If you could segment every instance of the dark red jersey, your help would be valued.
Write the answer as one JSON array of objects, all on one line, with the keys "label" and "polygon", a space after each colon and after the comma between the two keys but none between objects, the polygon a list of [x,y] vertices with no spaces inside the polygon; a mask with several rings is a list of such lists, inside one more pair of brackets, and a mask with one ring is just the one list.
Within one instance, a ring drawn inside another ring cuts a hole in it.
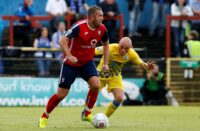
[{"label": "dark red jersey", "polygon": [[67,59],[65,62],[66,63],[69,65],[76,66],[80,66],[87,63],[88,62],[93,59],[95,51],[96,44],[101,41],[104,42],[105,42],[108,40],[108,36],[106,27],[102,24],[97,28],[93,29],[90,28],[88,24],[87,20],[83,20],[79,21],[70,28],[65,35],[67,37],[70,39],[68,44],[70,51],[73,56],[77,57],[78,61],[76,64],[74,64],[70,63]]}]

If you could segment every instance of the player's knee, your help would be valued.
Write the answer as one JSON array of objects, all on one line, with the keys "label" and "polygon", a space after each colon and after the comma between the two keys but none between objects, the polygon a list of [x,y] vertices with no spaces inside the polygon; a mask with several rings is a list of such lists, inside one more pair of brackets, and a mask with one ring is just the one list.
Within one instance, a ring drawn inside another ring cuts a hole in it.
[{"label": "player's knee", "polygon": [[66,97],[67,93],[63,92],[65,93],[57,93],[57,97],[62,100],[63,99]]},{"label": "player's knee", "polygon": [[91,77],[88,82],[89,85],[91,90],[95,91],[99,91],[100,85],[100,79],[99,81],[98,77],[94,76],[95,77]]},{"label": "player's knee", "polygon": [[96,84],[90,87],[92,89],[90,90],[97,91],[98,93],[99,89],[99,86],[100,85]]},{"label": "player's knee", "polygon": [[61,100],[65,98],[66,95],[61,94],[63,95],[60,94],[58,95],[57,95],[60,100],[61,98]]},{"label": "player's knee", "polygon": [[59,87],[57,93],[57,97],[62,100],[63,99],[67,96],[68,93],[70,88],[63,88]]},{"label": "player's knee", "polygon": [[120,95],[115,97],[115,101],[119,102],[117,103],[122,103],[123,99],[123,95]]}]

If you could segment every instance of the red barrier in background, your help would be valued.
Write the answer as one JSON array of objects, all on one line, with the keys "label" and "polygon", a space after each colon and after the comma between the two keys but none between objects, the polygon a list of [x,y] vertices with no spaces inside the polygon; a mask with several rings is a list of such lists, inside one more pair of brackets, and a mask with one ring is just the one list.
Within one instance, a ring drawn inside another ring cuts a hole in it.
[{"label": "red barrier in background", "polygon": [[[10,46],[14,46],[14,21],[24,20],[25,19],[17,16],[2,16],[3,21],[4,20],[8,20],[9,22],[9,44]],[[123,31],[124,22],[123,19],[123,15],[119,14],[121,15],[112,18],[108,17],[104,17],[104,20],[119,20],[119,26],[120,24],[119,31],[119,37],[122,38],[124,34]],[[52,17],[50,16],[30,16],[30,20],[32,23],[36,23],[36,21],[47,21],[52,19]],[[71,20],[75,17],[71,15],[68,15],[64,17],[64,20],[67,21],[67,28],[70,28],[71,26]]]}]

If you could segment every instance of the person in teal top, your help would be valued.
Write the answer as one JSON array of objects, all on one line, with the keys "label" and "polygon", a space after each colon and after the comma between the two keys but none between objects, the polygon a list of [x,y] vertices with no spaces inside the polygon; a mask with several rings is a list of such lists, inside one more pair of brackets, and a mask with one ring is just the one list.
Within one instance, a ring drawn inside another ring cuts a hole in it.
[{"label": "person in teal top", "polygon": [[169,104],[173,105],[174,106],[178,106],[178,104],[176,100],[173,96],[171,91],[165,88],[164,72],[163,74],[160,70],[159,72],[159,67],[156,65],[154,70],[151,71],[147,73],[147,77],[144,83],[142,89],[141,87],[140,92],[142,95],[143,99],[143,103],[146,105],[167,105],[169,99]]}]

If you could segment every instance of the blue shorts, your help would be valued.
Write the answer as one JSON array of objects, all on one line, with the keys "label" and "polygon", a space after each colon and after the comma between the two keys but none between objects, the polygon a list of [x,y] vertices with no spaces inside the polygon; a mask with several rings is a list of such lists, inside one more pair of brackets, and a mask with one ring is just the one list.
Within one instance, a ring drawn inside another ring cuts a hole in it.
[{"label": "blue shorts", "polygon": [[79,76],[85,80],[86,81],[88,81],[90,77],[94,76],[98,76],[98,74],[96,68],[96,67],[93,61],[92,60],[90,61],[84,65],[80,66],[71,66],[64,63],[63,64],[61,69],[59,83],[59,87],[63,88],[70,89],[71,86],[75,80],[77,76]]}]

